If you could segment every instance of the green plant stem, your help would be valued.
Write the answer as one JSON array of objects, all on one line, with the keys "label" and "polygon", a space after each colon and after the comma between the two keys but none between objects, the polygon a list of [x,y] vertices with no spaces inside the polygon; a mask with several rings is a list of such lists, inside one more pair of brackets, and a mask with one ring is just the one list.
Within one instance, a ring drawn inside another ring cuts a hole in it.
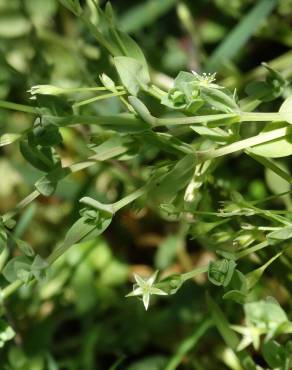
[{"label": "green plant stem", "polygon": [[195,116],[186,117],[168,118],[157,118],[153,116],[151,117],[153,118],[155,123],[154,125],[159,127],[160,126],[184,125],[192,125],[196,124],[207,123],[213,121],[226,119],[230,118],[234,118],[238,120],[239,123],[240,121],[240,115],[232,113],[228,113],[226,114],[215,114],[211,115]]},{"label": "green plant stem", "polygon": [[255,121],[259,122],[274,121],[283,121],[283,119],[279,113],[275,112],[274,113],[268,112],[242,112],[240,115],[240,122],[248,122]]},{"label": "green plant stem", "polygon": [[38,114],[38,110],[37,108],[26,105],[14,103],[12,102],[0,100],[0,108],[1,108],[18,111],[26,113]]},{"label": "green plant stem", "polygon": [[3,215],[3,221],[5,222],[10,219],[14,217],[20,210],[24,208],[39,196],[41,194],[36,190],[35,190],[20,202],[17,205],[14,209],[10,211]]},{"label": "green plant stem", "polygon": [[[108,91],[108,89],[106,87],[102,86],[97,86],[95,87],[89,87],[71,88],[66,88],[56,87],[64,90],[59,94],[69,94],[79,92],[87,92],[104,91]],[[125,88],[122,86],[116,86],[114,87],[118,90],[121,90]]]},{"label": "green plant stem", "polygon": [[11,295],[19,288],[23,285],[23,282],[21,280],[17,280],[10,284],[2,290],[1,294],[1,298],[2,302],[4,301]]},{"label": "green plant stem", "polygon": [[199,267],[189,272],[182,274],[181,276],[184,282],[195,277],[200,274],[205,273],[208,271],[208,265],[206,266]]},{"label": "green plant stem", "polygon": [[268,241],[263,241],[265,242],[262,242],[244,250],[236,253],[236,260],[237,260],[250,254],[267,247],[269,245]]},{"label": "green plant stem", "polygon": [[200,161],[207,161],[205,160],[216,158],[242,150],[261,144],[286,136],[290,133],[287,132],[287,127],[277,129],[257,135],[250,138],[244,139],[234,143],[228,145],[218,149],[214,149],[209,151],[197,153]]},{"label": "green plant stem", "polygon": [[139,189],[138,189],[129,195],[114,203],[113,206],[114,212],[116,212],[127,205],[128,204],[132,202],[138,198],[144,195],[146,191],[146,189],[147,188],[143,187]]},{"label": "green plant stem", "polygon": [[223,113],[210,115],[198,116],[183,117],[173,118],[157,118],[153,116],[151,117],[155,119],[155,125],[157,126],[166,125],[164,126],[179,125],[192,125],[198,123],[206,123],[218,120],[222,120],[230,118],[233,118],[239,122],[250,122],[254,121],[258,122],[279,121],[283,121],[283,119],[279,113],[272,113],[268,112],[264,113],[260,112],[242,112],[237,114],[235,113]]},{"label": "green plant stem", "polygon": [[107,99],[113,97],[124,95],[127,93],[124,91],[120,91],[122,92],[116,92],[102,95],[85,100],[78,102],[74,104],[73,103],[73,107],[77,107],[92,103],[93,102],[100,100]]},{"label": "green plant stem", "polygon": [[9,256],[9,250],[10,249],[7,248],[3,249],[3,250],[0,255],[0,271],[1,273],[6,263]]},{"label": "green plant stem", "polygon": [[[168,118],[158,118],[152,115],[149,111],[147,107],[140,100],[135,97],[130,96],[129,100],[134,108],[141,118],[155,127],[163,126],[182,125],[192,125],[202,123],[207,123],[215,121],[222,121],[222,125],[226,125],[223,120],[228,119],[232,119],[232,123],[239,122],[244,122],[255,121],[259,122],[278,121],[283,121],[283,119],[279,113],[261,112],[247,112],[225,113],[213,114],[209,115],[197,116],[184,117]],[[153,95],[158,95],[154,93],[156,91],[153,87],[148,90],[148,92],[153,91]],[[160,99],[161,95],[156,97]]]}]

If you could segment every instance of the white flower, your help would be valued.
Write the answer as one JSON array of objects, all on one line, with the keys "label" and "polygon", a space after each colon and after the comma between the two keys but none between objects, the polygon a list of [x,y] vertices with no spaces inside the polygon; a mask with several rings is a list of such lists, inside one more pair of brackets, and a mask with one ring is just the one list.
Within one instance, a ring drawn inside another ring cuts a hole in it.
[{"label": "white flower", "polygon": [[251,344],[253,344],[253,347],[257,350],[259,349],[260,345],[260,337],[263,333],[264,335],[264,330],[257,328],[253,326],[247,326],[247,327],[236,325],[231,325],[231,328],[237,332],[243,335],[242,339],[238,345],[237,350],[237,351],[241,351],[247,347]]},{"label": "white flower", "polygon": [[141,295],[142,297],[144,306],[147,311],[148,308],[151,294],[162,295],[167,295],[167,293],[160,289],[154,286],[154,283],[157,277],[158,271],[157,271],[147,279],[143,279],[143,278],[136,274],[134,274],[134,277],[136,281],[136,284],[134,284],[133,291],[126,296],[127,297],[137,296]]},{"label": "white flower", "polygon": [[216,79],[216,73],[210,74],[212,73],[204,73],[201,75],[194,71],[192,71],[192,73],[196,78],[199,86],[213,88],[217,89],[221,89],[222,87],[214,83],[213,83]]}]

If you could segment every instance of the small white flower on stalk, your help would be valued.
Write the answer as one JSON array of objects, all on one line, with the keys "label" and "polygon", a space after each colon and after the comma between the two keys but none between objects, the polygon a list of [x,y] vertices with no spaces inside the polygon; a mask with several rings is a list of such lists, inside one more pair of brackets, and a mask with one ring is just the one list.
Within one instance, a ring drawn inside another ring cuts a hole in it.
[{"label": "small white flower on stalk", "polygon": [[265,333],[265,330],[257,328],[258,327],[250,326],[246,327],[237,325],[231,325],[230,327],[237,332],[243,335],[242,339],[238,345],[237,350],[237,351],[241,351],[247,347],[251,344],[253,344],[254,350],[258,350],[260,346],[260,336]]},{"label": "small white flower on stalk", "polygon": [[223,87],[214,83],[213,83],[216,79],[216,73],[210,74],[212,73],[204,73],[201,75],[194,71],[192,71],[192,73],[196,78],[199,86],[213,88],[218,89],[222,89]]},{"label": "small white flower on stalk", "polygon": [[151,295],[167,295],[167,293],[160,289],[154,286],[154,283],[157,277],[158,271],[157,271],[147,279],[143,279],[143,278],[136,274],[134,274],[134,279],[135,277],[136,283],[133,287],[133,291],[126,296],[126,297],[139,296],[141,295],[142,297],[145,310],[147,310],[149,305]]},{"label": "small white flower on stalk", "polygon": [[37,86],[32,86],[30,90],[27,91],[33,95],[33,96],[38,94],[45,95],[59,95],[63,93],[64,93],[64,89],[56,86],[50,85],[35,85]]}]

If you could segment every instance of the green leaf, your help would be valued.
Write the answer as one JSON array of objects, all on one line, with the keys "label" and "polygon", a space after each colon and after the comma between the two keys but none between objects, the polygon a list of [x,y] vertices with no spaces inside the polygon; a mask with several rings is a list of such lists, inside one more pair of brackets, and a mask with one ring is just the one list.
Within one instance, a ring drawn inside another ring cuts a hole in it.
[{"label": "green leaf", "polygon": [[[271,169],[267,168],[265,168],[265,179],[268,187],[273,194],[289,193],[291,187],[290,185],[290,181],[288,181],[281,176],[279,176],[276,172]],[[285,164],[281,163],[277,163],[277,167],[281,170],[285,172],[286,172],[288,178],[290,177],[289,170]]]},{"label": "green leaf", "polygon": [[229,299],[241,304],[243,304],[245,301],[248,291],[247,287],[247,283],[245,277],[239,270],[235,269],[231,280],[229,286],[228,286],[230,290],[223,295],[223,299]]},{"label": "green leaf", "polygon": [[277,368],[284,365],[285,364],[286,356],[286,352],[284,347],[274,340],[270,340],[270,341],[264,343],[263,345],[262,352],[265,360],[272,369]]},{"label": "green leaf", "polygon": [[56,145],[62,143],[63,140],[61,135],[59,131],[59,128],[54,125],[53,125],[44,118],[38,118],[34,123],[34,125],[32,133],[30,133],[29,139],[32,144],[36,145],[47,146],[51,146]]},{"label": "green leaf", "polygon": [[[127,136],[113,135],[113,136],[109,138],[109,139],[98,145],[93,145],[95,144],[90,145],[90,149],[94,151],[98,156],[99,161],[100,160],[106,160],[126,153],[129,149],[130,145],[132,143],[132,139]],[[95,138],[93,138],[94,142]]]},{"label": "green leaf", "polygon": [[[287,129],[287,136],[267,142],[267,143],[260,144],[248,149],[248,152],[261,156],[271,158],[277,158],[284,157],[288,156],[292,154],[292,131],[288,126]],[[261,133],[272,131],[274,129],[283,127],[287,126],[285,124],[286,123],[272,122],[266,125],[264,130],[261,131]]]},{"label": "green leaf", "polygon": [[21,153],[26,160],[27,161],[34,167],[42,171],[46,172],[50,171],[51,168],[53,164],[52,163],[50,159],[45,156],[44,155],[37,147],[31,145],[27,142],[22,140],[19,144],[20,150]]},{"label": "green leaf", "polygon": [[101,81],[104,86],[110,91],[114,92],[116,91],[116,87],[114,81],[108,76],[104,73],[102,73],[99,78],[100,78]]},{"label": "green leaf", "polygon": [[280,252],[274,256],[263,265],[257,269],[253,270],[253,271],[248,273],[246,276],[247,289],[250,290],[254,287],[270,264],[272,264],[277,258],[281,256],[282,252]]},{"label": "green leaf", "polygon": [[125,55],[124,56],[134,59],[142,64],[146,75],[147,72],[148,76],[150,82],[150,79],[147,62],[142,50],[141,49],[135,41],[127,34],[121,31],[117,30],[116,31],[125,51]]},{"label": "green leaf", "polygon": [[39,281],[43,281],[46,277],[46,269],[47,269],[49,265],[47,261],[38,255],[36,255],[31,266],[31,271],[34,277]]},{"label": "green leaf", "polygon": [[246,317],[247,322],[252,325],[258,328],[272,330],[276,328],[281,324],[288,321],[287,315],[276,300],[272,297],[268,297],[264,300],[244,304],[244,309]]},{"label": "green leaf", "polygon": [[11,259],[6,265],[3,271],[3,275],[7,281],[11,283],[19,279],[25,283],[26,283],[31,279],[32,275],[30,271],[31,271],[31,261],[28,257],[24,256],[19,256]]},{"label": "green leaf", "polygon": [[35,252],[33,248],[32,248],[30,244],[25,241],[15,238],[14,240],[19,249],[27,256],[29,257],[33,257],[35,254]]},{"label": "green leaf", "polygon": [[292,226],[286,226],[288,227],[283,227],[282,229],[271,232],[268,234],[267,235],[267,239],[270,245],[275,245],[279,243],[280,242],[285,241],[292,238]]},{"label": "green leaf", "polygon": [[222,286],[227,287],[230,282],[232,278],[236,266],[236,262],[233,260],[222,259],[220,260],[214,261],[210,261],[209,265],[208,274],[208,279],[214,284],[218,286]]},{"label": "green leaf", "polygon": [[283,76],[276,70],[272,68],[265,63],[261,63],[267,71],[266,81],[253,81],[247,85],[245,90],[248,95],[250,95],[250,98],[256,100],[258,99],[265,102],[273,100],[282,95],[286,86],[287,86],[287,82]]},{"label": "green leaf", "polygon": [[208,103],[213,108],[222,112],[230,113],[238,111],[239,109],[233,97],[227,90],[225,91],[222,89],[216,89],[202,86],[201,88],[200,86],[201,94],[201,95],[204,101]]},{"label": "green leaf", "polygon": [[167,173],[162,175],[155,179],[149,185],[150,189],[152,192],[151,197],[156,201],[160,203],[167,203],[172,201],[176,196],[178,192],[186,187],[190,180],[193,175],[196,162],[195,156],[192,154],[188,154],[176,163],[174,167]]},{"label": "green leaf", "polygon": [[110,225],[111,221],[111,217],[100,217],[95,224],[90,223],[86,217],[81,217],[69,230],[66,235],[64,243],[68,245],[71,245],[93,239],[102,233],[103,233],[106,228]]},{"label": "green leaf", "polygon": [[35,187],[41,194],[45,196],[49,196],[53,194],[55,192],[58,182],[70,173],[72,171],[67,167],[57,167],[57,168],[53,170],[46,175],[41,178],[35,183]]},{"label": "green leaf", "polygon": [[143,64],[139,61],[135,59],[128,57],[120,56],[114,58],[114,63],[121,80],[123,84],[130,94],[136,96],[138,92],[142,89],[143,90],[147,90],[150,82],[150,79],[148,71]]}]

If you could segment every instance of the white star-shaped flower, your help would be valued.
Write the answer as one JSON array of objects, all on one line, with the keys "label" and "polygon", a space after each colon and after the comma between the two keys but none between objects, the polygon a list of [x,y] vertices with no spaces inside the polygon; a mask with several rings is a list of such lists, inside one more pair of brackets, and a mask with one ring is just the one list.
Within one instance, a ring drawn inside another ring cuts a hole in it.
[{"label": "white star-shaped flower", "polygon": [[222,89],[222,86],[219,85],[214,83],[216,79],[216,73],[210,74],[212,73],[204,73],[201,75],[194,71],[192,71],[192,74],[196,77],[198,85],[204,87],[206,87],[218,89]]},{"label": "white star-shaped flower", "polygon": [[238,351],[240,351],[251,345],[252,343],[255,350],[258,350],[260,346],[260,337],[265,331],[260,329],[253,326],[247,326],[247,327],[236,325],[231,325],[231,328],[237,332],[243,335],[242,339],[238,345],[237,350]]},{"label": "white star-shaped flower", "polygon": [[126,296],[127,297],[138,296],[142,296],[144,306],[147,311],[149,304],[151,295],[167,295],[167,293],[160,289],[154,286],[155,281],[157,277],[158,271],[157,271],[147,279],[143,279],[140,275],[134,274],[134,276],[136,283],[133,287],[133,291]]}]

